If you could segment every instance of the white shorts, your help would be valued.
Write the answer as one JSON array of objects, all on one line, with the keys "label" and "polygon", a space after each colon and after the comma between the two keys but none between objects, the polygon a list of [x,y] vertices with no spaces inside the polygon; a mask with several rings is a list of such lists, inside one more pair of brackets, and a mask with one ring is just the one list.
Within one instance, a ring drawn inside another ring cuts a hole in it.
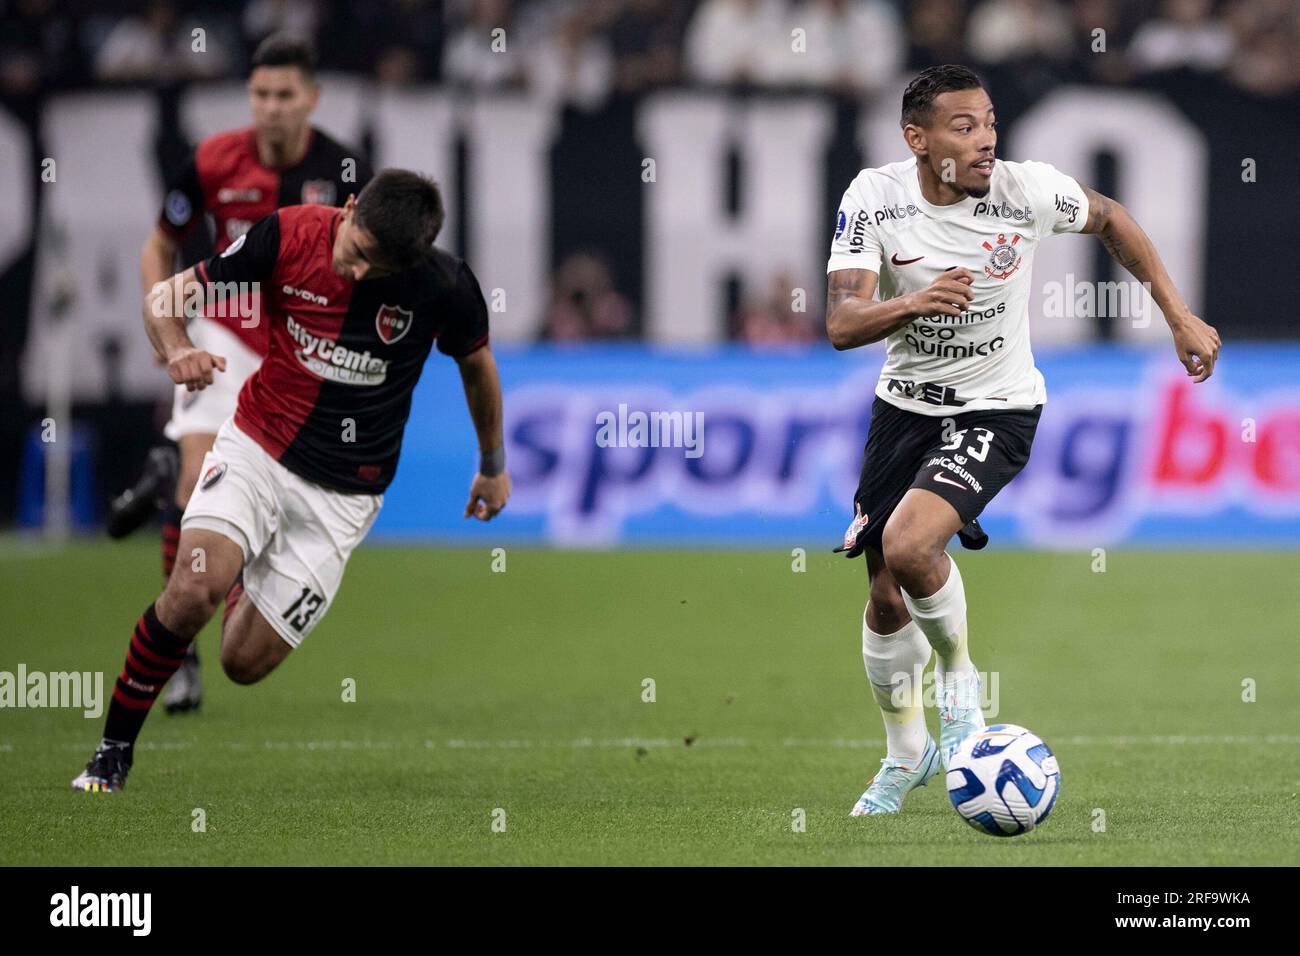
[{"label": "white shorts", "polygon": [[286,642],[296,648],[326,614],[339,588],[350,553],[363,540],[381,509],[384,496],[336,492],[309,481],[286,469],[250,437],[237,429],[232,418],[220,426],[213,449],[205,456],[196,486],[181,521],[182,529],[198,528],[214,531],[234,540],[243,550],[245,562],[243,584],[246,595]]},{"label": "white shorts", "polygon": [[213,319],[199,317],[192,321],[187,330],[191,340],[196,347],[227,359],[226,372],[214,371],[212,385],[198,391],[189,392],[183,384],[175,387],[172,417],[163,430],[166,437],[174,441],[191,434],[216,434],[223,422],[234,414],[239,393],[245,381],[260,366],[261,358],[232,331]]}]

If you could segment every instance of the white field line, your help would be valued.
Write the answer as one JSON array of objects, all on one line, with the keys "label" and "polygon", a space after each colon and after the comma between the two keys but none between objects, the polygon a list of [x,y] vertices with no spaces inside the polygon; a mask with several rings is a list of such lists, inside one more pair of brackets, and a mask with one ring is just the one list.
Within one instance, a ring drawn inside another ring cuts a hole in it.
[{"label": "white field line", "polygon": [[[661,749],[687,746],[683,738],[647,738],[634,736],[618,738],[529,739],[525,738],[491,739],[458,738],[389,740],[368,738],[364,739],[231,741],[201,741],[196,738],[176,741],[142,741],[136,746],[143,751],[167,751],[203,748],[243,751],[286,751],[433,750],[524,750],[547,749],[574,750],[601,749]],[[1058,749],[1071,746],[1146,746],[1267,745],[1300,746],[1300,735],[1134,735],[1104,736],[1074,735],[1053,738],[1048,742]],[[692,740],[691,748],[760,749],[776,747],[791,749],[882,749],[885,743],[882,739],[816,738],[753,739],[733,737],[710,738],[706,736]],[[85,751],[94,740],[60,741],[57,748],[67,751]],[[13,753],[20,749],[50,749],[46,746],[17,746],[12,742],[0,741],[0,753]]]}]

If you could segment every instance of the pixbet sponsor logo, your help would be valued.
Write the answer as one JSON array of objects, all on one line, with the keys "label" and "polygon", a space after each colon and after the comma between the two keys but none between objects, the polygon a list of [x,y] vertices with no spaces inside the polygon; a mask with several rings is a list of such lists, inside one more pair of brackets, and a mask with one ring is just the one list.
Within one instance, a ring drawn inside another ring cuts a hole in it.
[{"label": "pixbet sponsor logo", "polygon": [[905,204],[887,205],[875,210],[870,213],[874,225],[879,225],[888,221],[900,221],[919,214],[919,208],[912,203]]},{"label": "pixbet sponsor logo", "polygon": [[1018,223],[1032,223],[1034,219],[1032,208],[1028,206],[1024,207],[1015,207],[1005,201],[1000,202],[990,202],[985,199],[977,203],[972,214],[977,217],[984,216],[1006,220]]}]

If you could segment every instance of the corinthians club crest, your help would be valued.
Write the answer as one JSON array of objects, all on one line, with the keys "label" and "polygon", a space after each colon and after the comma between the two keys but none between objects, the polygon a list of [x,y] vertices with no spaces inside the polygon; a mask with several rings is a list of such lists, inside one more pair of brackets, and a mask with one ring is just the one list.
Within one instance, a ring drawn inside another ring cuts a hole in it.
[{"label": "corinthians club crest", "polygon": [[990,252],[988,263],[984,267],[985,274],[992,278],[1005,280],[1016,271],[1022,260],[1022,255],[1015,249],[1022,236],[1013,233],[1009,241],[1005,234],[999,234],[996,239],[996,245],[984,240],[982,247]]},{"label": "corinthians club crest", "polygon": [[382,305],[378,311],[376,318],[376,326],[378,335],[384,343],[389,345],[393,344],[405,336],[413,324],[413,312],[396,306]]}]

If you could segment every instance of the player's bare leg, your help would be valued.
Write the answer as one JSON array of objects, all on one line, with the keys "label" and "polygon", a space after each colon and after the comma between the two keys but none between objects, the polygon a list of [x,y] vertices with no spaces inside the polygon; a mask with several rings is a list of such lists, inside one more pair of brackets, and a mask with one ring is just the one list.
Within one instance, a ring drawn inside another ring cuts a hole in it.
[{"label": "player's bare leg", "polygon": [[205,529],[188,529],[181,533],[177,562],[161,596],[144,612],[135,625],[123,669],[117,680],[108,709],[103,737],[84,772],[71,782],[74,789],[109,793],[122,788],[133,759],[133,746],[153,704],[164,685],[181,665],[188,645],[213,616],[244,565],[242,546],[224,535]]},{"label": "player's bare leg", "polygon": [[948,542],[965,524],[953,506],[938,494],[919,488],[909,490],[889,519],[883,533],[883,553],[886,565],[899,585],[909,615],[923,633],[937,655],[935,678],[941,721],[940,747],[945,765],[963,739],[986,726],[980,706],[980,682],[967,650],[966,600],[961,576],[956,564],[944,550]]},{"label": "player's bare leg", "polygon": [[[210,433],[183,434],[178,438],[179,454],[179,467],[173,506],[164,522],[163,542],[164,552],[164,569],[168,566],[169,556],[174,560],[175,550],[169,551],[178,547],[179,523],[198,480],[203,460],[214,444],[216,436]],[[163,704],[167,714],[187,712],[198,708],[202,701],[202,686],[196,640],[190,644],[184,663],[168,684]]]},{"label": "player's bare leg", "polygon": [[237,684],[253,684],[264,678],[287,657],[293,649],[263,616],[251,600],[241,599],[222,624],[221,663],[226,675]]},{"label": "player's bare leg", "polygon": [[243,567],[243,552],[240,545],[225,535],[207,529],[195,528],[182,531],[176,565],[164,591],[155,605],[159,622],[179,636],[191,641],[214,615]]},{"label": "player's bare leg", "polygon": [[938,748],[926,729],[921,694],[921,677],[931,655],[930,645],[908,612],[903,595],[880,550],[868,545],[865,549],[870,586],[870,598],[864,614],[863,635],[863,657],[873,696],[881,711],[887,739],[887,756],[850,813],[855,816],[898,812],[907,792],[926,783],[939,770]]}]

